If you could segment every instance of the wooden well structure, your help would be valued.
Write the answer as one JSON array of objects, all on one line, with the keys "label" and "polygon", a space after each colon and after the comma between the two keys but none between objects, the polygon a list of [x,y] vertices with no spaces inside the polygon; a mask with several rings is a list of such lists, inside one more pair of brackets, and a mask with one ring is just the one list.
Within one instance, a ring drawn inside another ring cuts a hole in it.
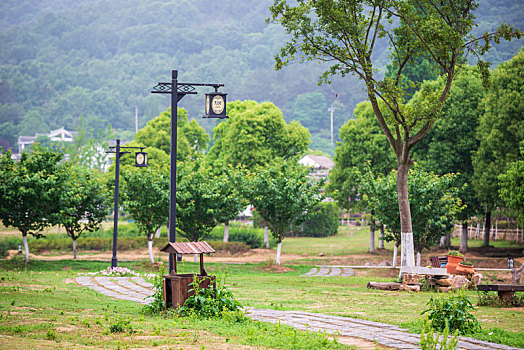
[{"label": "wooden well structure", "polygon": [[[173,269],[169,274],[164,276],[164,292],[163,294],[166,307],[173,307],[177,308],[183,306],[186,299],[194,294],[190,285],[194,280],[195,276],[198,278],[201,289],[207,288],[211,285],[216,286],[216,276],[208,276],[204,266],[204,254],[213,253],[216,251],[206,242],[202,241],[200,242],[170,242],[160,250],[174,255],[173,260],[174,264]],[[177,254],[188,255],[199,254],[200,260],[200,273],[180,274],[177,273]]]}]

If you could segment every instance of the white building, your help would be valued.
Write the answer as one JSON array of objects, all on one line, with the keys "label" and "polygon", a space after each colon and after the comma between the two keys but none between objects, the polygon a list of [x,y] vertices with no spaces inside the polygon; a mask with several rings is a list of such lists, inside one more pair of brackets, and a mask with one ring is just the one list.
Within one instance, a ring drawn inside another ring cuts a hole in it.
[{"label": "white building", "polygon": [[315,177],[320,177],[327,178],[330,170],[334,167],[334,162],[329,158],[325,156],[306,155],[300,159],[299,163],[312,169],[311,170],[309,175]]},{"label": "white building", "polygon": [[34,143],[36,139],[40,136],[45,136],[49,137],[51,141],[73,142],[73,138],[78,134],[78,132],[68,131],[63,127],[52,131],[48,134],[43,134],[37,133],[33,136],[19,136],[18,141],[18,149],[20,154],[28,146]]}]

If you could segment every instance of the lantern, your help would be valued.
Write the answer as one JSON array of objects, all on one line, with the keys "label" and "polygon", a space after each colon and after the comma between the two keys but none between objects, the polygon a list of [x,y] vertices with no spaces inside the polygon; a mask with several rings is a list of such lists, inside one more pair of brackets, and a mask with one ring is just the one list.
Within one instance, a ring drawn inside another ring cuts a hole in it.
[{"label": "lantern", "polygon": [[226,93],[216,92],[208,93],[206,95],[205,115],[202,118],[217,118],[222,119],[229,118],[226,114]]}]

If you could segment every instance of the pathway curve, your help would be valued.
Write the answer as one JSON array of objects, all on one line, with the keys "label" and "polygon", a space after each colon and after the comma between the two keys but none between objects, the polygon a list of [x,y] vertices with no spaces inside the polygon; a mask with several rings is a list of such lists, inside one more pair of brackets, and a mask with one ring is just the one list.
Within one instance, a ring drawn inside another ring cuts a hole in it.
[{"label": "pathway curve", "polygon": [[[262,309],[246,308],[246,315],[254,320],[286,324],[301,330],[318,331],[325,332],[329,334],[338,334],[342,343],[342,338],[358,338],[376,342],[380,345],[392,349],[420,349],[418,343],[420,336],[409,332],[397,326],[376,322],[352,318],[297,311],[284,311],[268,309]],[[124,277],[80,276],[75,279],[79,285],[90,288],[113,298],[129,300],[145,304],[150,302],[154,291],[151,283],[146,282],[140,277]],[[458,350],[487,350],[491,349],[508,350],[519,350],[505,345],[482,341],[467,337],[459,337]]]}]

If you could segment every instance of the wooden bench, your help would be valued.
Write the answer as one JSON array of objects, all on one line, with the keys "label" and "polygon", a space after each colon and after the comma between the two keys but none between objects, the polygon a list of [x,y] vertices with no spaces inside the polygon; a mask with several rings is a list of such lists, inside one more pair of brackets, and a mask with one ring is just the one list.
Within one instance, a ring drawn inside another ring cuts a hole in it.
[{"label": "wooden bench", "polygon": [[524,285],[517,285],[495,284],[481,284],[476,286],[479,291],[497,291],[499,299],[504,302],[507,302],[512,300],[514,296],[515,292],[519,291],[520,292],[524,291]]}]

